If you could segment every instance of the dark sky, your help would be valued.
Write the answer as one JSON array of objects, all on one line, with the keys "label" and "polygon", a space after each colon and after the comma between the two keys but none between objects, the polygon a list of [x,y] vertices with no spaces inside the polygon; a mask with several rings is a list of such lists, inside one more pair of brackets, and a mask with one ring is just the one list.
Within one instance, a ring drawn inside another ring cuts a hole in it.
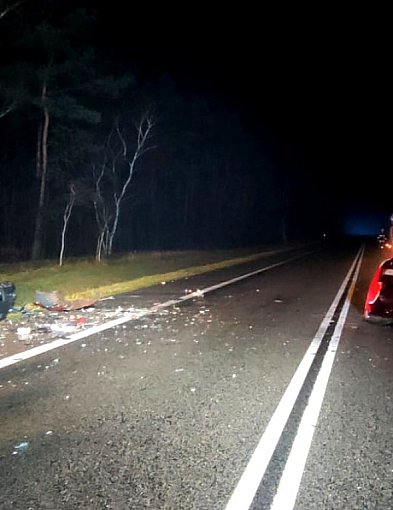
[{"label": "dark sky", "polygon": [[124,57],[136,61],[148,71],[169,71],[179,80],[191,88],[212,91],[227,102],[228,107],[239,110],[253,127],[274,139],[281,155],[292,154],[298,156],[313,176],[318,175],[321,193],[331,194],[333,201],[348,202],[366,210],[393,209],[390,187],[390,154],[388,142],[388,127],[390,123],[390,62],[386,13],[374,9],[361,11],[359,6],[314,9],[279,5],[276,13],[259,3],[252,8],[244,4],[214,10],[199,3],[187,3],[185,10],[177,7],[146,8],[125,17],[121,7],[111,9],[110,15],[105,9],[106,38]]},{"label": "dark sky", "polygon": [[[233,119],[232,113],[238,113],[250,129],[250,136],[261,140],[261,150],[263,157],[267,146],[271,148],[274,164],[266,168],[285,173],[285,178],[270,173],[277,183],[277,193],[270,192],[276,206],[291,185],[287,209],[295,213],[293,222],[304,228],[303,218],[312,216],[311,227],[326,228],[326,218],[349,233],[377,233],[382,226],[386,227],[392,212],[390,136],[391,113],[390,42],[389,14],[376,7],[318,5],[313,7],[290,4],[241,3],[216,6],[212,3],[132,3],[121,0],[27,0],[21,6],[34,20],[54,8],[54,18],[63,21],[65,13],[77,7],[93,7],[98,13],[94,40],[113,62],[113,70],[138,69],[140,78],[153,79],[168,73],[183,90],[216,98],[220,105],[217,112],[228,111],[228,118]],[[256,224],[260,220],[251,207],[244,207]],[[260,177],[265,175],[256,164],[250,165],[249,176],[255,167]],[[268,197],[263,189],[258,207]],[[237,190],[250,182],[244,177]],[[89,31],[85,40],[91,40]]]},{"label": "dark sky", "polygon": [[114,58],[137,65],[146,76],[158,76],[162,73],[168,73],[185,88],[196,92],[214,94],[231,110],[239,112],[252,130],[271,143],[277,157],[288,170],[299,171],[299,164],[313,183],[311,193],[317,193],[331,204],[332,214],[337,210],[356,214],[389,216],[393,210],[390,173],[390,96],[391,89],[388,14],[377,7],[365,7],[336,4],[311,6],[297,4],[237,3],[231,7],[228,3],[218,7],[214,3],[190,2],[178,3],[162,2],[157,5],[142,3],[137,5],[122,1],[72,0],[77,4],[89,5],[98,9],[98,38]]}]

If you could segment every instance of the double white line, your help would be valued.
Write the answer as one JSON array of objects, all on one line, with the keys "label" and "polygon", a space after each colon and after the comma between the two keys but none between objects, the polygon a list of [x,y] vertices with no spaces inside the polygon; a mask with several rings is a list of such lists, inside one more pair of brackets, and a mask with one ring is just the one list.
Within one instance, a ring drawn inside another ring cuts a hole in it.
[{"label": "double white line", "polygon": [[225,510],[245,510],[249,509],[289,417],[322,341],[337,309],[350,280],[351,282],[336,325],[302,418],[274,498],[270,510],[292,510],[294,506],[314,432],[342,331],[348,312],[363,257],[364,248],[362,246],[356,256],[337,294],[287,388],[255,450],[227,505]]}]

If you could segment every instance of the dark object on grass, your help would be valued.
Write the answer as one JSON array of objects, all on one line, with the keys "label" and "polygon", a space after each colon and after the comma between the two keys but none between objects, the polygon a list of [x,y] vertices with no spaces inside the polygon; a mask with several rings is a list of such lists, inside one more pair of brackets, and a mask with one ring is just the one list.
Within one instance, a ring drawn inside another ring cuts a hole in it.
[{"label": "dark object on grass", "polygon": [[68,301],[57,291],[44,292],[40,291],[36,291],[35,296],[35,304],[43,307],[51,311],[69,311],[81,309],[91,307],[95,305],[97,301],[97,298],[92,298],[80,299],[72,301]]},{"label": "dark object on grass", "polygon": [[16,293],[15,286],[12,282],[0,282],[0,320],[4,319],[7,315],[10,309],[12,309],[15,302],[16,297]]}]

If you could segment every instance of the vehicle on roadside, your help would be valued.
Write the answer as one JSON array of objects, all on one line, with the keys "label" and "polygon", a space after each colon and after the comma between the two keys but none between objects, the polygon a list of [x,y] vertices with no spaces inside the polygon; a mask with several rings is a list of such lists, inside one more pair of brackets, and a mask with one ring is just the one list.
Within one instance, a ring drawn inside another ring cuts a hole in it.
[{"label": "vehicle on roadside", "polygon": [[377,239],[380,249],[383,250],[387,249],[388,250],[392,248],[392,245],[390,241],[388,236],[386,234],[384,229],[382,228],[378,236],[377,235]]},{"label": "vehicle on roadside", "polygon": [[366,321],[384,324],[393,324],[393,256],[383,261],[378,267],[374,274],[368,289],[365,302],[363,316]]}]

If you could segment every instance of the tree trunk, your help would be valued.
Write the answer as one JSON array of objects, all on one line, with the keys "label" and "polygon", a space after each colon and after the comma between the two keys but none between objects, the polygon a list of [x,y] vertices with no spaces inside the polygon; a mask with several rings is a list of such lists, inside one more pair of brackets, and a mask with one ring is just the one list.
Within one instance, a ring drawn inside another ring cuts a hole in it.
[{"label": "tree trunk", "polygon": [[61,247],[59,259],[59,265],[62,266],[63,264],[63,259],[64,255],[65,247],[66,234],[68,225],[72,212],[75,201],[76,194],[75,193],[74,185],[70,185],[70,193],[68,202],[67,202],[63,216],[63,226],[61,238]]},{"label": "tree trunk", "polygon": [[[40,182],[40,188],[38,206],[36,215],[35,226],[32,250],[32,260],[37,260],[43,257],[43,240],[45,211],[45,200],[46,184],[48,167],[47,144],[48,140],[49,118],[49,110],[44,105],[43,112],[44,119],[38,134],[37,167],[37,176]],[[42,91],[42,99],[44,104],[46,97],[46,84],[44,83]]]}]

